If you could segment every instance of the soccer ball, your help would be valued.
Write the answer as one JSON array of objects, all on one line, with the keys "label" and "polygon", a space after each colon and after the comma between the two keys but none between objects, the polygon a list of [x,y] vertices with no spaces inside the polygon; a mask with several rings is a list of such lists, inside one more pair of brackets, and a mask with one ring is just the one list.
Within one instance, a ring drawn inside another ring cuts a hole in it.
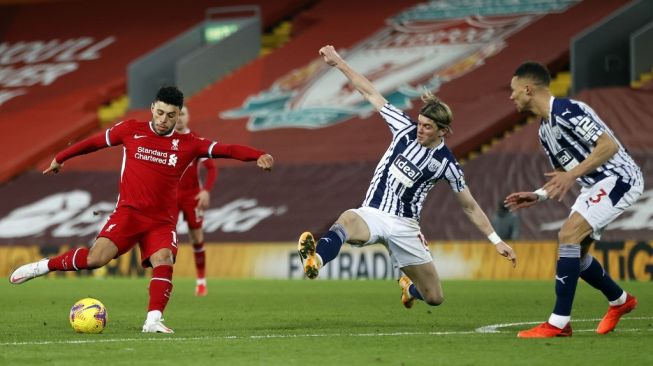
[{"label": "soccer ball", "polygon": [[76,302],[72,307],[70,311],[69,320],[72,327],[77,333],[101,333],[104,329],[108,320],[108,316],[106,308],[99,300],[91,298],[85,298]]}]

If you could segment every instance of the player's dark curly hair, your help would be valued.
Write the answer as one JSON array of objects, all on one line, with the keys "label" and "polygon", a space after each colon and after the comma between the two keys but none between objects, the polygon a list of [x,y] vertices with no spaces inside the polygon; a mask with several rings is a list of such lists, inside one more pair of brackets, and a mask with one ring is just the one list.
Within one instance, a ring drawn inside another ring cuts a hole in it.
[{"label": "player's dark curly hair", "polygon": [[181,109],[183,107],[184,99],[183,93],[175,86],[162,86],[158,91],[156,96],[155,101],[160,101],[167,104],[176,106]]},{"label": "player's dark curly hair", "polygon": [[532,80],[537,85],[544,86],[548,87],[550,84],[551,76],[547,68],[543,65],[537,62],[533,61],[526,61],[519,66],[515,71],[513,76],[521,78],[527,78]]},{"label": "player's dark curly hair", "polygon": [[420,97],[425,104],[420,110],[420,114],[434,121],[437,126],[442,129],[446,129],[448,133],[452,133],[451,125],[453,118],[452,112],[449,106],[443,102],[429,91],[428,90]]}]

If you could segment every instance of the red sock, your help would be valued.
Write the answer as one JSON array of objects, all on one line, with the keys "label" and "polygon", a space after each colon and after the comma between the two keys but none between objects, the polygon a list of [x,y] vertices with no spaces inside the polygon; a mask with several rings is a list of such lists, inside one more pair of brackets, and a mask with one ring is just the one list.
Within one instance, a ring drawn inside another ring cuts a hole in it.
[{"label": "red sock", "polygon": [[149,300],[148,311],[158,310],[163,313],[171,295],[173,285],[172,284],[172,279],[173,267],[170,265],[161,265],[153,268],[152,277],[149,287]]},{"label": "red sock", "polygon": [[89,250],[88,248],[77,248],[69,250],[69,251],[58,256],[50,259],[48,262],[48,268],[52,271],[75,271],[89,268],[87,267],[87,261]]},{"label": "red sock", "polygon": [[194,255],[197,274],[197,278],[205,278],[205,258],[204,241],[199,243],[193,244]]}]

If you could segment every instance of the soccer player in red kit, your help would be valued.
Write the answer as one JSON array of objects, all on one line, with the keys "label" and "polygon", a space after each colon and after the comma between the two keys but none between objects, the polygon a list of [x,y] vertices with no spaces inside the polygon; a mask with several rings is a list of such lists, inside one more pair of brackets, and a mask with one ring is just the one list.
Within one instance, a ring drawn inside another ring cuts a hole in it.
[{"label": "soccer player in red kit", "polygon": [[[204,246],[204,237],[202,229],[203,221],[203,212],[208,208],[210,201],[210,192],[217,175],[217,171],[214,163],[212,159],[204,158],[197,158],[190,165],[182,177],[178,187],[178,207],[184,218],[187,224],[189,236],[192,242],[197,278],[195,293],[198,296],[207,296],[207,285],[205,277],[205,270],[206,258]],[[190,116],[188,109],[185,105],[181,110],[179,118],[175,127],[176,132],[182,134],[193,133],[188,127]],[[205,168],[206,174],[203,184],[200,179],[200,164]]]},{"label": "soccer player in red kit", "polygon": [[139,243],[142,265],[153,267],[149,290],[149,301],[147,317],[142,332],[174,333],[163,322],[162,315],[171,295],[173,266],[177,250],[176,223],[178,212],[176,196],[178,183],[186,168],[198,157],[229,158],[245,161],[256,161],[257,166],[268,171],[273,168],[273,159],[271,155],[246,146],[225,144],[199,138],[191,134],[179,134],[174,130],[183,104],[183,93],[175,87],[168,86],[160,88],[151,107],[152,118],[150,122],[127,120],[119,123],[102,133],[77,143],[58,153],[44,173],[58,173],[65,161],[73,157],[111,146],[122,145],[124,151],[117,207],[108,219],[91,248],[76,248],[51,259],[47,258],[21,266],[12,273],[9,280],[13,284],[20,284],[53,271],[74,271],[99,268],[107,264],[110,260],[123,254]]}]

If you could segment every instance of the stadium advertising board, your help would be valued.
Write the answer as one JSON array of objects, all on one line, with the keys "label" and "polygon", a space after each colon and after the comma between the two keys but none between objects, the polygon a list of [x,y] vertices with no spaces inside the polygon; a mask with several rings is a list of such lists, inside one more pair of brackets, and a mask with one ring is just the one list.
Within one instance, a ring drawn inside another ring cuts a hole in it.
[{"label": "stadium advertising board", "polygon": [[[205,213],[204,229],[206,242],[245,242],[266,243],[295,241],[302,231],[311,231],[318,235],[324,232],[343,210],[359,206],[373,170],[373,164],[346,164],[335,166],[280,166],[262,182],[260,173],[254,168],[223,168],[213,192],[210,207]],[[86,245],[91,244],[115,206],[119,174],[112,172],[72,172],[68,171],[56,176],[44,176],[39,173],[26,174],[0,188],[0,246],[18,244],[36,244],[46,247],[57,247],[63,245]],[[489,217],[507,193],[526,187],[536,187],[544,169],[529,167],[529,160],[510,159],[521,163],[517,166],[502,164],[498,156],[471,162],[464,167],[467,180],[479,203]],[[471,226],[447,185],[439,184],[427,200],[421,216],[422,232],[429,241],[480,240],[484,237]],[[636,203],[609,225],[601,239],[608,242],[624,242],[630,240],[650,240],[653,236],[653,189],[647,189]],[[548,202],[520,212],[521,230],[520,240],[529,241],[554,240],[561,223],[568,214],[575,195],[569,194],[562,203]],[[487,185],[488,177],[502,176],[503,170],[522,169],[527,177],[536,177],[526,184],[519,176],[503,181],[501,185]],[[187,232],[186,224],[178,224],[178,234],[185,239]],[[645,179],[650,182],[653,178],[648,174]]]},{"label": "stadium advertising board", "polygon": [[[515,269],[502,257],[497,255],[493,247],[487,242],[438,242],[430,242],[431,251],[441,279],[550,279],[554,277],[557,246],[555,242],[519,242],[511,243],[517,252],[519,261]],[[303,279],[304,275],[296,250],[296,243],[230,243],[206,245],[206,276],[211,278]],[[399,275],[398,269],[394,267],[386,249],[380,244],[363,248],[344,247],[339,256],[321,270],[319,279],[344,280],[397,279]],[[620,241],[616,242],[599,242],[589,252],[600,261],[613,278],[621,280],[653,281],[653,241]],[[55,255],[67,250],[69,246],[45,249],[36,245],[0,246],[0,273],[7,275],[15,264],[38,260],[42,257]],[[132,251],[107,264],[106,268],[94,271],[50,273],[49,276],[143,276],[145,271],[140,265],[140,259],[137,251]],[[192,246],[181,244],[175,266],[175,277],[195,278],[195,269]]]}]

